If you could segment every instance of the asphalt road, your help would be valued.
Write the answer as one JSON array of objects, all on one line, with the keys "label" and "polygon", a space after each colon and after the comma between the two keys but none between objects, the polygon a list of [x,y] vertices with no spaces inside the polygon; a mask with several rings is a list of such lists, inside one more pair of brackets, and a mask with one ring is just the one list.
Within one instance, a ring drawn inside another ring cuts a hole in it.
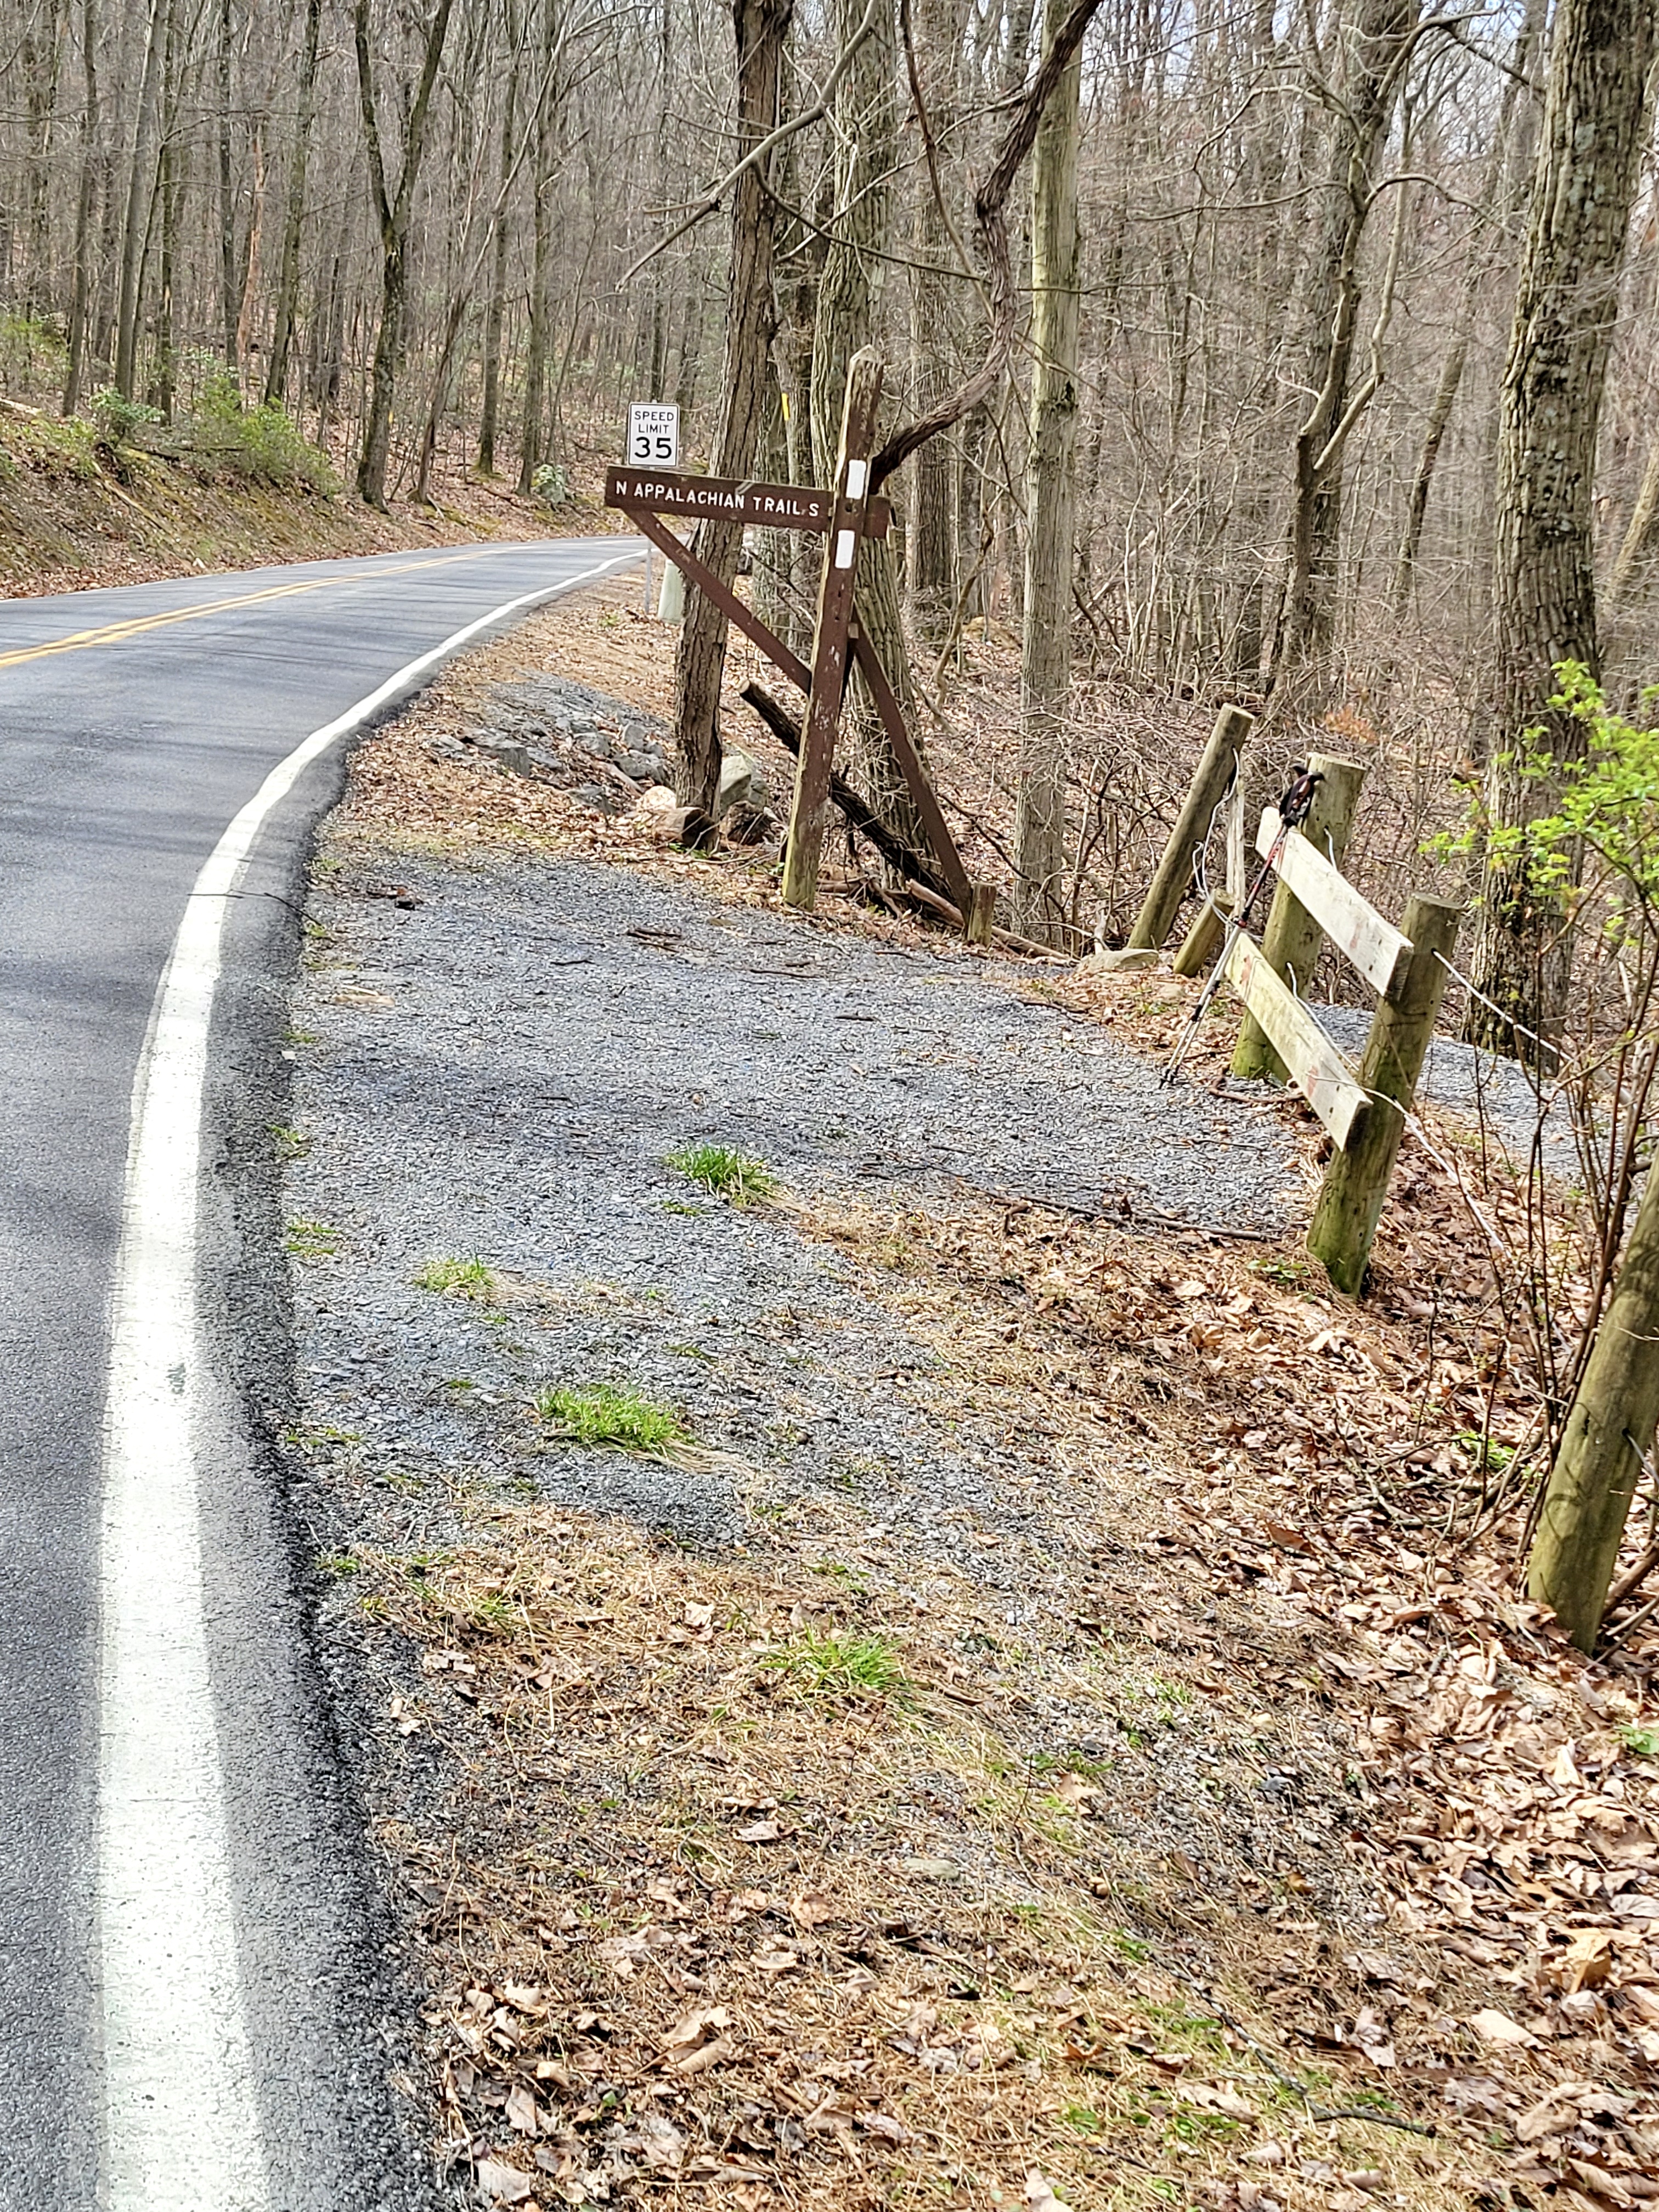
[{"label": "asphalt road", "polygon": [[[366,2049],[383,1963],[353,1835],[357,1822],[305,1653],[290,1564],[303,1547],[265,1474],[257,1414],[282,1400],[282,1286],[262,1164],[270,1102],[281,1098],[279,986],[295,944],[293,897],[312,822],[338,786],[338,752],[312,765],[265,824],[234,899],[208,1058],[196,1297],[218,1348],[217,1441],[203,1471],[199,1563],[180,1555],[176,1573],[200,1588],[247,2051],[245,2108],[207,2116],[193,2145],[201,2191],[127,2169],[112,2134],[106,2054],[121,2034],[164,2045],[168,2020],[106,2021],[111,1905],[100,1890],[99,1777],[108,1740],[104,1479],[112,1294],[123,1218],[133,1087],[158,989],[192,885],[232,819],[296,745],[471,620],[631,550],[615,539],[414,552],[0,604],[0,2209],[100,2207],[319,2212],[422,2201],[380,2059]],[[158,1662],[148,1710],[167,1714],[167,1667]]]}]

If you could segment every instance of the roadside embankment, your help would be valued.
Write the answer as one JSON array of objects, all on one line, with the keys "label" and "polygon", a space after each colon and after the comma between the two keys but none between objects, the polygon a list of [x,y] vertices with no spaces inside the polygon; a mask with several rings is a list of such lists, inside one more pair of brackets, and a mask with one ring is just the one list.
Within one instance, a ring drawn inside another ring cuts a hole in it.
[{"label": "roadside embankment", "polygon": [[[377,512],[337,487],[323,456],[294,441],[272,455],[250,430],[210,441],[180,436],[161,451],[111,435],[94,421],[58,416],[0,399],[0,596],[27,596],[153,580],[172,576],[498,538],[517,539],[610,530],[614,520],[590,503],[569,503],[556,511],[490,483],[447,483],[433,507],[394,500],[389,512]],[[231,424],[258,422],[259,410],[231,418]]]}]

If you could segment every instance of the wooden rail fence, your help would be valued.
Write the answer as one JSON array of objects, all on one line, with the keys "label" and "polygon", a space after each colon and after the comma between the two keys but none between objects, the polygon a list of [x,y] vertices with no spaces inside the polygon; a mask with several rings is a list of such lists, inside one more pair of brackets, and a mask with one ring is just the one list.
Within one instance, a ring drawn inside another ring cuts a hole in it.
[{"label": "wooden rail fence", "polygon": [[[1246,1008],[1238,1054],[1273,1057],[1323,1124],[1334,1147],[1310,1223],[1307,1244],[1340,1291],[1358,1296],[1406,1123],[1437,1020],[1462,908],[1431,896],[1413,895],[1397,928],[1364,899],[1316,841],[1321,833],[1317,814],[1282,842],[1279,816],[1270,807],[1262,816],[1255,843],[1277,877],[1273,904],[1260,944],[1241,929],[1225,955],[1224,972]],[[1358,1068],[1352,1068],[1288,978],[1306,983],[1322,939],[1328,939],[1376,995],[1377,1003]],[[1351,763],[1331,763],[1344,769],[1341,835],[1345,838],[1362,773]],[[1274,946],[1294,945],[1300,961],[1274,956]]]}]

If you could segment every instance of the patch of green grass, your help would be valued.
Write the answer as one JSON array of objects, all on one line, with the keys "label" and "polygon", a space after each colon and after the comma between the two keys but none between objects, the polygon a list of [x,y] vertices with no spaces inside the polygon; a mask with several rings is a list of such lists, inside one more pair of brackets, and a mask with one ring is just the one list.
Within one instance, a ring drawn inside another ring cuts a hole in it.
[{"label": "patch of green grass", "polygon": [[301,1260],[319,1260],[338,1256],[341,1232],[331,1224],[315,1219],[297,1219],[288,1224],[284,1242],[286,1252]]},{"label": "patch of green grass", "polygon": [[322,1423],[301,1423],[285,1428],[282,1433],[282,1441],[292,1448],[302,1449],[319,1449],[325,1447],[349,1447],[360,1444],[363,1439],[359,1432]]},{"label": "patch of green grass", "polygon": [[478,1300],[494,1294],[495,1282],[491,1270],[477,1255],[465,1257],[444,1257],[434,1260],[422,1267],[415,1278],[416,1286],[434,1292],[455,1294]]},{"label": "patch of green grass", "polygon": [[732,1205],[740,1206],[765,1200],[776,1194],[779,1183],[763,1162],[728,1146],[706,1144],[679,1148],[667,1156],[665,1164]]},{"label": "patch of green grass", "polygon": [[315,1561],[317,1571],[333,1579],[342,1579],[357,1574],[361,1570],[360,1562],[349,1553],[320,1554]]},{"label": "patch of green grass", "polygon": [[607,1445],[645,1453],[659,1452],[665,1446],[686,1441],[690,1434],[682,1418],[672,1409],[653,1404],[630,1390],[605,1384],[549,1387],[538,1394],[533,1406],[538,1418],[551,1426],[556,1426],[574,1441],[587,1446]]},{"label": "patch of green grass", "polygon": [[1638,1757],[1659,1759],[1659,1726],[1626,1724],[1620,1727],[1619,1733],[1623,1747]]},{"label": "patch of green grass", "polygon": [[1503,1473],[1516,1455],[1514,1447],[1476,1431],[1465,1429],[1455,1432],[1454,1440],[1462,1448],[1477,1471],[1484,1468],[1494,1472]]},{"label": "patch of green grass", "polygon": [[1269,1280],[1291,1287],[1304,1287],[1310,1279],[1310,1269],[1306,1263],[1277,1255],[1269,1255],[1251,1263],[1251,1270]]},{"label": "patch of green grass", "polygon": [[286,1159],[302,1157],[310,1151],[313,1140],[309,1135],[289,1125],[277,1123],[270,1125],[270,1133],[280,1155]]},{"label": "patch of green grass", "polygon": [[809,1630],[792,1644],[763,1657],[763,1666],[782,1675],[795,1690],[809,1698],[843,1701],[905,1695],[910,1686],[896,1646],[887,1638],[877,1633],[842,1634]]},{"label": "patch of green grass", "polygon": [[1239,2122],[1225,2115],[1199,2110],[1182,2109],[1169,2121],[1165,2131],[1165,2141],[1193,2145],[1209,2141],[1231,2139],[1239,2133]]}]

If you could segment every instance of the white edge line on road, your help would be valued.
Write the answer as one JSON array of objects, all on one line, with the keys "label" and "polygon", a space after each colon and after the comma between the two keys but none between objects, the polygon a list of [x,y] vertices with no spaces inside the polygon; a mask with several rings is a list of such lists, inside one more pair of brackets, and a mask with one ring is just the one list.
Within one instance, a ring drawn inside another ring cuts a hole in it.
[{"label": "white edge line on road", "polygon": [[160,984],[134,1085],[109,1352],[100,1532],[97,1930],[103,2040],[103,2203],[109,2212],[169,2212],[210,2199],[216,2212],[272,2212],[256,2077],[240,1984],[224,1797],[210,1659],[198,1490],[214,1473],[214,1440],[198,1431],[210,1402],[198,1317],[198,1184],[210,1024],[222,959],[226,908],[267,818],[318,757],[366,726],[483,631],[639,557],[629,552],[502,605],[455,633],[295,748],[235,816],[197,878]]}]

